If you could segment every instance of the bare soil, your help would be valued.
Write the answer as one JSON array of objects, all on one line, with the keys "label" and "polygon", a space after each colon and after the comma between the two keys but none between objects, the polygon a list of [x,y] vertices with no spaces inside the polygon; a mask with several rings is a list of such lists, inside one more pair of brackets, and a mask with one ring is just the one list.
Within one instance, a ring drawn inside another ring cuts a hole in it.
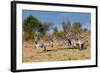
[{"label": "bare soil", "polygon": [[[79,50],[81,49],[75,48],[68,48],[67,45],[63,45],[52,47],[54,48],[49,47],[48,46],[47,51],[43,51],[43,48],[35,48],[35,46],[33,42],[24,42],[23,45],[23,57],[22,55],[23,59],[23,62],[27,62],[25,63],[30,62],[38,62],[53,61],[58,61],[73,60],[83,60],[90,59],[91,58],[90,47],[87,47],[87,49]],[[57,42],[54,43],[57,44]]]}]

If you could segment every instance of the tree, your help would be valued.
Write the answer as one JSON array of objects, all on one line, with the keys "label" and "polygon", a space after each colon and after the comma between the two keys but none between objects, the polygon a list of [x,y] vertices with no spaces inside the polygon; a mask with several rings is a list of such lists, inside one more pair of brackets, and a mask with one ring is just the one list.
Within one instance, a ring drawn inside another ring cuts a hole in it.
[{"label": "tree", "polygon": [[25,31],[34,30],[32,29],[36,30],[38,27],[42,27],[42,23],[35,17],[30,15],[30,16],[27,17],[23,22],[23,30]]},{"label": "tree", "polygon": [[66,33],[70,32],[71,26],[71,25],[70,21],[66,21],[68,22],[63,21],[62,24],[63,29],[64,33]]},{"label": "tree", "polygon": [[[42,26],[41,20],[40,22],[36,17],[30,15],[30,16],[27,17],[23,22],[23,26],[24,36],[25,40],[34,39],[35,35],[35,33],[39,31]],[[28,37],[27,38],[27,36],[28,36]]]},{"label": "tree", "polygon": [[58,28],[56,27],[55,26],[53,30],[55,34],[57,31],[58,33]]},{"label": "tree", "polygon": [[89,30],[86,28],[84,28],[83,31],[86,32]]},{"label": "tree", "polygon": [[79,36],[81,34],[82,30],[82,26],[80,22],[74,22],[72,26],[72,32],[73,36]]},{"label": "tree", "polygon": [[53,30],[54,31],[53,34],[58,37],[60,38],[64,38],[64,32],[58,31],[58,28],[56,27],[54,27]]},{"label": "tree", "polygon": [[47,34],[50,29],[52,29],[52,23],[50,22],[45,22],[44,21],[43,26],[41,29],[41,34],[42,32],[45,36]]}]

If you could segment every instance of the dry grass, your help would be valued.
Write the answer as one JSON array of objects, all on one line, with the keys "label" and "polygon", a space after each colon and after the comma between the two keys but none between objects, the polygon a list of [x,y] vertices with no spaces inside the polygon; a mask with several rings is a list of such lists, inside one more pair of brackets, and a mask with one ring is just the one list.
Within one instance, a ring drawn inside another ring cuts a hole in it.
[{"label": "dry grass", "polygon": [[53,47],[55,48],[50,48],[49,46],[48,51],[44,52],[46,51],[42,51],[44,50],[40,48],[35,48],[33,43],[31,42],[24,42],[23,46],[24,44],[23,49],[23,62],[37,62],[52,61],[57,61],[72,60],[81,60],[90,59],[91,57],[90,52],[90,48],[88,47],[87,49],[81,50],[78,49],[76,48],[71,49],[73,48],[65,48],[68,47],[64,45],[59,47],[60,46]]}]

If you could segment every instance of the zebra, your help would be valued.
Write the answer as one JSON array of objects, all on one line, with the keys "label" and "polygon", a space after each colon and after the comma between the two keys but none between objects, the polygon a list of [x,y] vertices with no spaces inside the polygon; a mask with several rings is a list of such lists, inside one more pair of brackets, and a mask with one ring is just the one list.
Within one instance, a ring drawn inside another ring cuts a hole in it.
[{"label": "zebra", "polygon": [[65,38],[65,39],[68,44],[68,46],[73,47],[80,48],[78,49],[83,50],[85,45],[85,43],[84,38],[80,38],[76,39],[72,38]]},{"label": "zebra", "polygon": [[53,40],[37,40],[39,41],[35,41],[35,47],[38,48],[43,48],[43,51],[47,51],[48,46],[49,47],[52,47],[52,49],[54,45],[53,44]]}]

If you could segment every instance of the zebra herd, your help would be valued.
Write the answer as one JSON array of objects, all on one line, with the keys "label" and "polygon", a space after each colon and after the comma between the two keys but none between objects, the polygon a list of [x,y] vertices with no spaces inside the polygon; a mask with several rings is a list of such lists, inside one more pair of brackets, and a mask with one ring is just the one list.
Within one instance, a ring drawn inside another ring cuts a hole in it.
[{"label": "zebra herd", "polygon": [[[60,45],[68,45],[68,48],[71,48],[69,47],[73,48],[77,48],[81,50],[84,50],[82,49],[86,48],[86,40],[85,42],[84,38],[72,39],[70,39],[66,37],[66,38],[58,40],[56,38],[57,43],[58,41]],[[42,40],[35,40],[35,47],[38,48],[43,48],[44,50],[42,51],[47,51],[47,48],[50,47],[52,48],[55,47],[54,42],[56,40],[44,40],[46,41]]]},{"label": "zebra herd", "polygon": [[46,41],[40,40],[36,41],[35,42],[35,47],[38,48],[44,48],[44,51],[46,51],[48,47],[53,47],[54,45],[53,44],[53,40]]}]

